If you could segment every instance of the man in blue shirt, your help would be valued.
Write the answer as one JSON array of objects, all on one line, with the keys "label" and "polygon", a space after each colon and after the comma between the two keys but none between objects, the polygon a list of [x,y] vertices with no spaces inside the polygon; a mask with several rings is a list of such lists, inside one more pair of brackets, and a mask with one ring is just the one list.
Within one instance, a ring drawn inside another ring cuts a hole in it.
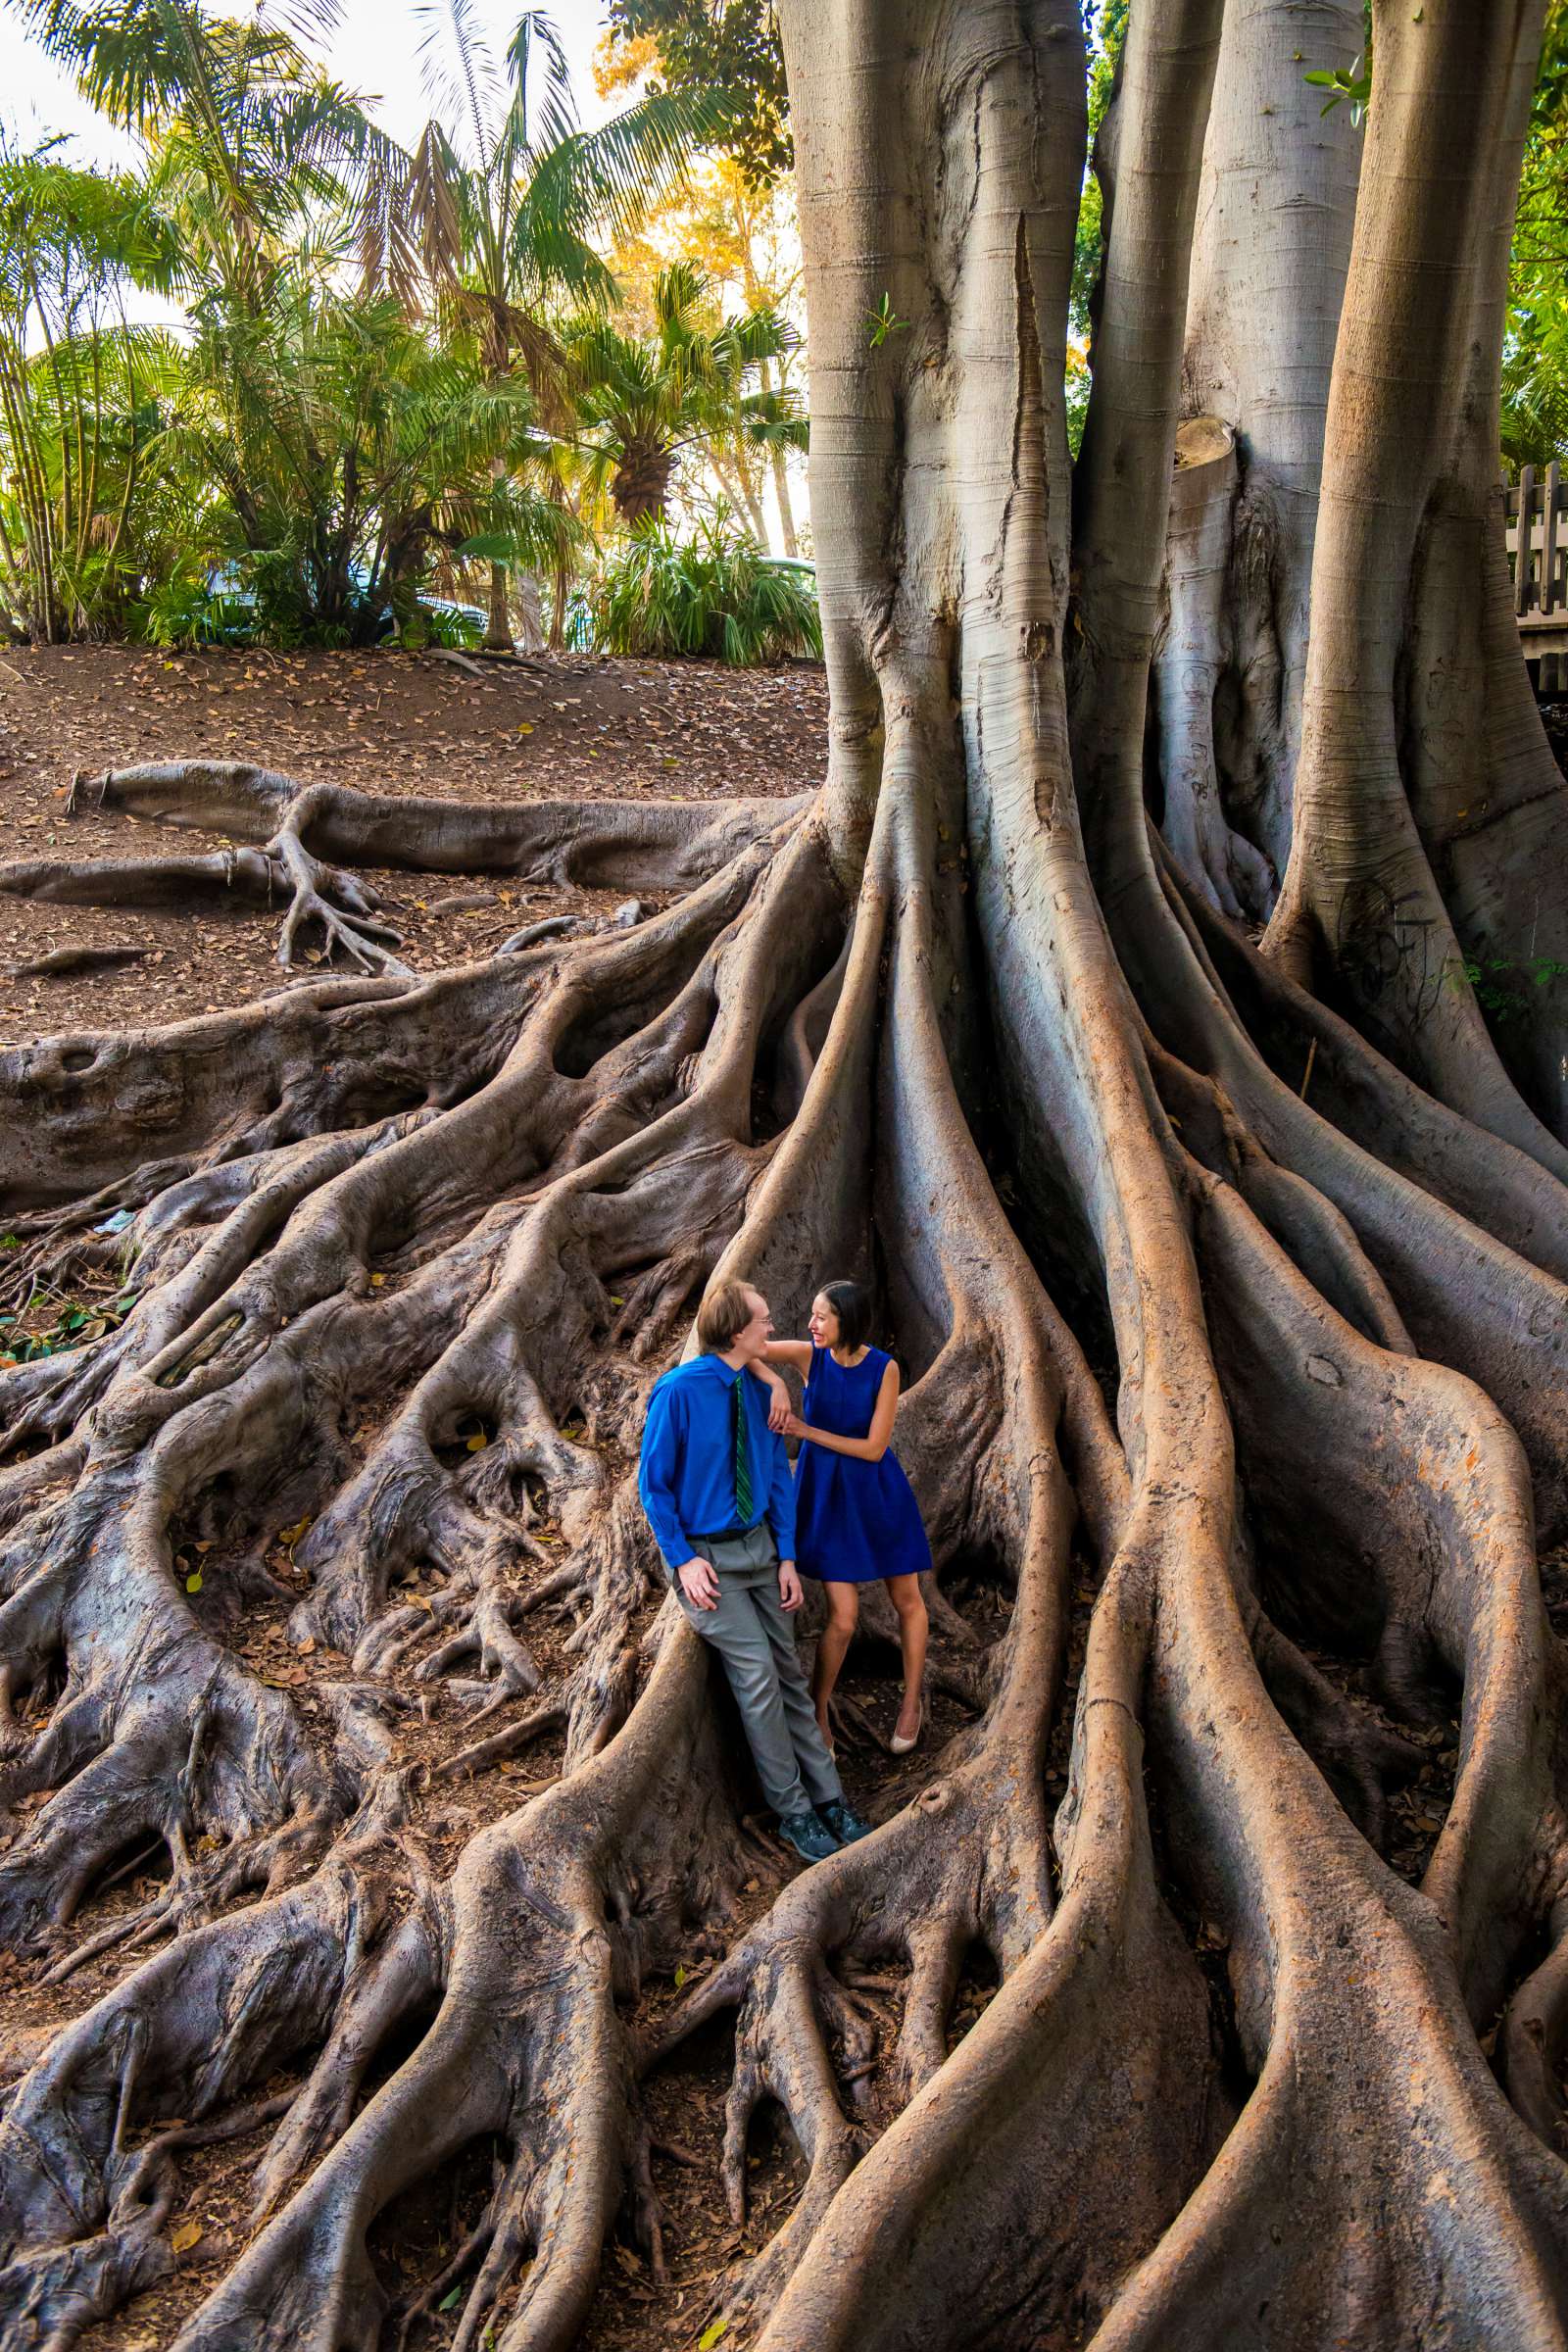
[{"label": "man in blue shirt", "polygon": [[780,1835],[805,1859],[817,1861],[868,1830],[847,1805],[800,1666],[790,1617],[804,1597],[795,1563],[795,1489],[783,1440],[768,1426],[769,1393],[750,1367],[760,1360],[773,1330],[767,1302],[754,1288],[730,1281],[710,1292],[697,1318],[701,1353],[662,1376],[651,1393],[641,1451],[638,1491],[687,1621],[722,1657],[766,1799],[778,1814]]}]

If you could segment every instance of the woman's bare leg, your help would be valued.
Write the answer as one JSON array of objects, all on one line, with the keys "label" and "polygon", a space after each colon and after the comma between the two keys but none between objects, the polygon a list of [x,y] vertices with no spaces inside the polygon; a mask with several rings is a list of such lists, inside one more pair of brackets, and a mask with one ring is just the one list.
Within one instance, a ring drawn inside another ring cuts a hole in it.
[{"label": "woman's bare leg", "polygon": [[904,1678],[904,1692],[894,1736],[912,1740],[919,1725],[928,1634],[928,1616],[917,1574],[906,1574],[886,1579],[887,1589],[899,1615]]},{"label": "woman's bare leg", "polygon": [[858,1619],[858,1589],[853,1584],[827,1582],[824,1587],[828,1607],[827,1623],[819,1636],[811,1675],[811,1692],[819,1726],[825,1740],[832,1743],[828,1705]]}]

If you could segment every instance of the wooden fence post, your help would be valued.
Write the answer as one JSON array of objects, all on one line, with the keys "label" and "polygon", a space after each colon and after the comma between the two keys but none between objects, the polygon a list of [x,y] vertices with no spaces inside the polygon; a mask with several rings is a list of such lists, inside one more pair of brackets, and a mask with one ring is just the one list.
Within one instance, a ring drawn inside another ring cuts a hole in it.
[{"label": "wooden fence post", "polygon": [[1522,617],[1531,608],[1531,546],[1535,486],[1535,467],[1527,464],[1521,468],[1519,478],[1519,513],[1515,576],[1515,599],[1516,614]]},{"label": "wooden fence post", "polygon": [[1557,527],[1561,473],[1560,462],[1554,458],[1547,467],[1544,507],[1544,523],[1539,605],[1544,613],[1551,613],[1563,600],[1559,597],[1557,579]]}]

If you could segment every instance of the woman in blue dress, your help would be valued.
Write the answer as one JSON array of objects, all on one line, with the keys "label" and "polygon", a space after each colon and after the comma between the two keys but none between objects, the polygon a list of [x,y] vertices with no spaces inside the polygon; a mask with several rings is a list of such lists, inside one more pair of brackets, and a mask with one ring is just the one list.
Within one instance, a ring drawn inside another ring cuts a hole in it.
[{"label": "woman in blue dress", "polygon": [[818,1722],[831,1746],[829,1702],[858,1622],[859,1586],[881,1578],[899,1614],[904,1674],[903,1700],[890,1745],[897,1755],[912,1750],[921,1733],[928,1620],[917,1578],[932,1562],[912,1488],[890,1446],[900,1389],[899,1367],[887,1353],[867,1344],[871,1305],[865,1290],[851,1281],[824,1284],[812,1302],[809,1341],[772,1340],[765,1350],[769,1362],[791,1364],[806,1377],[804,1411],[773,1422],[802,1443],[797,1468],[797,1563],[801,1574],[823,1582],[829,1618],[817,1645],[810,1687]]}]

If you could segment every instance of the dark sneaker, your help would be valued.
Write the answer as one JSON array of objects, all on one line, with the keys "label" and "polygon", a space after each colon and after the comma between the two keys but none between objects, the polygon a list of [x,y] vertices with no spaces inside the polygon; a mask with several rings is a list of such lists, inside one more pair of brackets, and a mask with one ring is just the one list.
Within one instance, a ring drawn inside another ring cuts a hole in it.
[{"label": "dark sneaker", "polygon": [[778,1836],[806,1861],[812,1862],[827,1858],[838,1849],[838,1842],[816,1811],[808,1811],[793,1816],[781,1817],[778,1824]]},{"label": "dark sneaker", "polygon": [[844,1800],[840,1799],[817,1806],[818,1817],[841,1845],[846,1845],[871,1834],[871,1825],[855,1813]]}]

